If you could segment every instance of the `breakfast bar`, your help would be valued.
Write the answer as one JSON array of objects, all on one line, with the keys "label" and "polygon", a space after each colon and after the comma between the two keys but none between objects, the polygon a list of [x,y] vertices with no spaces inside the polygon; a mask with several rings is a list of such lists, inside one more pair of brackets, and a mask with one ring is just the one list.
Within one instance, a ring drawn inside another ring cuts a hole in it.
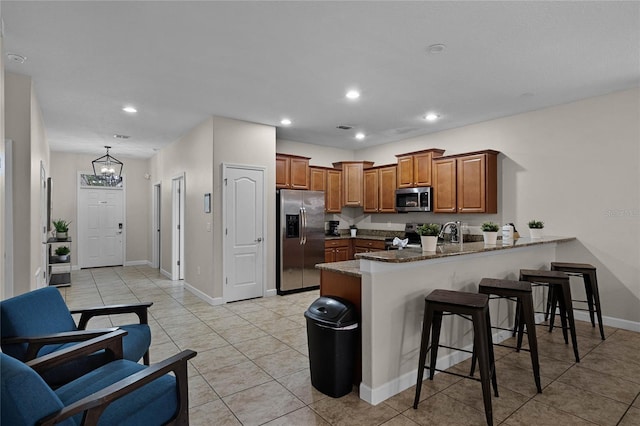
[{"label": "breakfast bar", "polygon": [[[556,245],[575,240],[571,237],[544,237],[540,239],[521,238],[508,244],[500,242],[490,247],[481,242],[466,242],[462,244],[445,244],[437,247],[436,252],[423,252],[419,249],[410,249],[361,253],[357,255],[358,260],[345,262],[324,263],[316,266],[321,272],[321,294],[345,297],[354,302],[359,309],[361,320],[361,378],[359,385],[360,398],[375,405],[415,384],[417,371],[425,296],[434,289],[441,289],[477,292],[479,281],[484,277],[517,280],[519,269],[549,269],[550,262],[556,261]],[[471,349],[473,337],[470,325],[456,317],[449,317],[443,323],[441,342],[450,346]],[[514,312],[513,307],[491,301],[491,321],[507,328],[512,324]],[[438,368],[447,368],[471,356],[463,351],[439,351]],[[542,297],[534,295],[537,311],[542,310]],[[507,338],[510,333],[494,335],[495,342]],[[361,285],[357,290],[358,277]]]}]

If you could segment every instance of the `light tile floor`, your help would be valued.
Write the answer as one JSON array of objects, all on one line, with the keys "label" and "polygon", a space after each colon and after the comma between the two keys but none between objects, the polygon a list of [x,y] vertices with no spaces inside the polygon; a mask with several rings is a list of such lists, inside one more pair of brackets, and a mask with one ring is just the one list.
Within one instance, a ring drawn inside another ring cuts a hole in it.
[{"label": "light tile floor", "polygon": [[[480,383],[444,374],[423,383],[422,400],[417,411],[411,407],[415,388],[411,388],[375,406],[370,405],[358,398],[356,391],[339,399],[328,397],[315,390],[310,383],[304,311],[318,296],[317,291],[211,306],[184,289],[182,283],[169,280],[152,268],[139,266],[89,269],[73,272],[72,287],[60,289],[70,307],[77,308],[107,304],[152,301],[150,320],[152,334],[151,361],[156,362],[187,348],[199,352],[189,365],[190,420],[192,425],[394,425],[485,425]],[[543,393],[537,395],[531,372],[529,354],[496,347],[496,364],[500,398],[493,398],[494,423],[508,425],[640,425],[640,334],[605,326],[606,341],[601,341],[596,330],[583,321],[577,325],[581,363],[574,363],[571,345],[565,345],[559,330],[549,333],[540,327],[538,333]],[[92,320],[89,326],[93,328],[115,325],[134,318]],[[451,368],[466,374],[470,365],[468,360]]]}]

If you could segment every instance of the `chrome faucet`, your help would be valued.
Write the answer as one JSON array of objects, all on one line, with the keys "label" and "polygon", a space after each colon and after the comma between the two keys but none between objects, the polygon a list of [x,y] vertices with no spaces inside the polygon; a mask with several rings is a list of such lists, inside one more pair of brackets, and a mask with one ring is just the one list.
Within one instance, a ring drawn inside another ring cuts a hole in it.
[{"label": "chrome faucet", "polygon": [[451,243],[462,243],[462,236],[461,234],[462,230],[462,226],[460,221],[448,222],[443,225],[439,234],[439,238],[444,238],[445,232],[447,228],[450,228],[450,235],[451,235],[450,239]]}]

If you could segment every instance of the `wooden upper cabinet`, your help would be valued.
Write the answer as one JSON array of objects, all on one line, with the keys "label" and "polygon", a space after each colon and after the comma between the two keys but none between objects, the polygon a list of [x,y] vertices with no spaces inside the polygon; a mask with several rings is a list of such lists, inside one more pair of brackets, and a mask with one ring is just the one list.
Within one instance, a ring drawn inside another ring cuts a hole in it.
[{"label": "wooden upper cabinet", "polygon": [[311,166],[309,167],[310,183],[310,190],[315,191],[326,191],[326,182],[327,176],[326,169],[322,167]]},{"label": "wooden upper cabinet", "polygon": [[405,154],[397,155],[398,160],[397,171],[397,188],[421,187],[428,186],[432,186],[432,160],[441,156],[445,150],[437,149],[429,149]]},{"label": "wooden upper cabinet", "polygon": [[488,150],[435,159],[433,163],[434,171],[434,213],[497,213],[497,157],[499,152]]},{"label": "wooden upper cabinet", "polygon": [[366,213],[395,213],[395,194],[397,178],[397,169],[396,165],[389,165],[387,166],[381,166],[365,170],[363,171],[364,179],[364,194],[363,211]]},{"label": "wooden upper cabinet", "polygon": [[327,169],[326,172],[327,177],[326,181],[325,204],[325,212],[330,213],[340,213],[342,205],[342,171],[334,169]]},{"label": "wooden upper cabinet", "polygon": [[364,193],[363,204],[363,211],[366,213],[378,213],[379,199],[378,193],[379,189],[379,172],[377,168],[363,170],[363,176]]},{"label": "wooden upper cabinet", "polygon": [[276,188],[282,188],[308,190],[310,185],[309,168],[309,158],[298,156],[282,154],[276,154]]},{"label": "wooden upper cabinet", "polygon": [[364,192],[363,177],[363,171],[373,165],[373,162],[361,161],[346,161],[344,162],[333,163],[334,167],[342,170],[343,198],[343,206],[354,207],[359,207],[363,205]]}]

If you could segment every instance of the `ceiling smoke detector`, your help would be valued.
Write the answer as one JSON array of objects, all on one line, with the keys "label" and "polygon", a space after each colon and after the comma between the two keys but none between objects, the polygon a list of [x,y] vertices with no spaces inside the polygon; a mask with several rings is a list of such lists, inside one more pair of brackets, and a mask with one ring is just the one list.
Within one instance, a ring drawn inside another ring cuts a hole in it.
[{"label": "ceiling smoke detector", "polygon": [[350,130],[354,127],[353,126],[345,125],[341,125],[337,126],[338,129],[345,130]]},{"label": "ceiling smoke detector", "polygon": [[130,136],[126,135],[119,134],[115,134],[112,136],[116,139],[125,140],[130,138]]}]

